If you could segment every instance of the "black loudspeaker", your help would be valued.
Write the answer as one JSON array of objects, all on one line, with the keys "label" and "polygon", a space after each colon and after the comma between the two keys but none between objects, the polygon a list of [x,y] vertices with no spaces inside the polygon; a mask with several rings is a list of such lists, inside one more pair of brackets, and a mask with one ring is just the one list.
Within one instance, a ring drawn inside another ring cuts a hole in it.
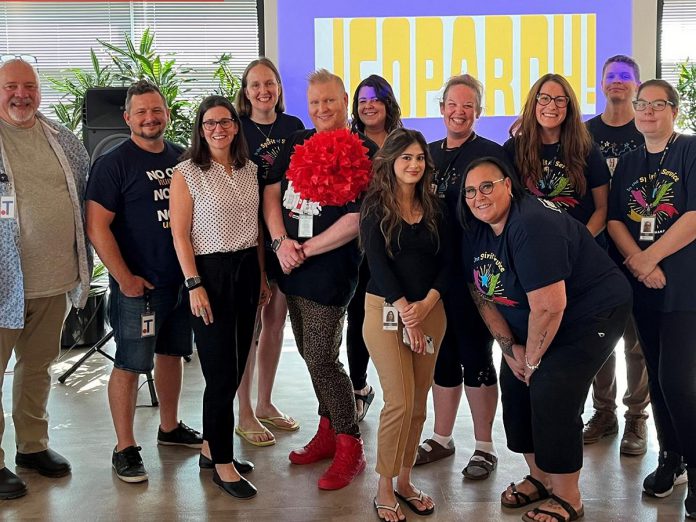
[{"label": "black loudspeaker", "polygon": [[86,90],[83,111],[83,142],[91,158],[92,164],[100,156],[130,137],[130,130],[124,120],[123,115],[127,91],[127,87],[96,87]]}]

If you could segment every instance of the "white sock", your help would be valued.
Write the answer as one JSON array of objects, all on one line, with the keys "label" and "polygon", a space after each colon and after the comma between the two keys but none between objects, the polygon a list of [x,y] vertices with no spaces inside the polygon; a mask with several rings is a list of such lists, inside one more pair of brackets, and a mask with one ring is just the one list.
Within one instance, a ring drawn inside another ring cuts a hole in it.
[{"label": "white sock", "polygon": [[493,442],[479,441],[477,440],[475,444],[475,450],[479,450],[493,455],[497,457],[497,455],[494,444]]},{"label": "white sock", "polygon": [[449,436],[443,436],[436,433],[433,433],[432,440],[433,440],[441,445],[446,448],[450,448],[454,447],[453,437],[451,435]]}]

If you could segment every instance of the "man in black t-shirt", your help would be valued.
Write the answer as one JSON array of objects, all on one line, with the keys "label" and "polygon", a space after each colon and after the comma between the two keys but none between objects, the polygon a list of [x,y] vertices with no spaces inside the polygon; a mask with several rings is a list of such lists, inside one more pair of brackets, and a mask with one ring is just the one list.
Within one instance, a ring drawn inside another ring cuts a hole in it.
[{"label": "man in black t-shirt", "polygon": [[[603,67],[601,87],[606,99],[605,111],[586,122],[588,129],[599,146],[613,175],[619,156],[644,144],[644,137],[636,128],[634,121],[635,115],[632,104],[640,81],[638,64],[629,56],[617,55],[607,59]],[[637,336],[633,316],[628,322],[623,336],[627,371],[627,390],[622,400],[627,408],[625,429],[620,446],[621,453],[629,455],[643,455],[647,450],[646,409],[649,403],[649,395],[647,373],[641,347]],[[593,384],[593,404],[595,412],[585,427],[583,437],[586,444],[594,443],[603,437],[617,433],[618,425],[616,414],[616,356],[613,352],[595,378]],[[622,260],[612,243],[609,254],[619,265]]]},{"label": "man in black t-shirt", "polygon": [[183,278],[177,259],[169,226],[169,187],[173,170],[181,153],[181,148],[165,141],[164,135],[169,115],[164,98],[155,85],[140,81],[130,87],[127,94],[124,117],[131,130],[131,138],[99,158],[93,165],[87,189],[87,232],[100,258],[109,270],[111,294],[110,317],[116,344],[115,360],[108,387],[109,402],[118,441],[112,456],[112,464],[118,478],[126,482],[140,482],[149,479],[140,456],[133,429],[139,374],[151,372],[155,368],[155,382],[160,402],[160,426],[157,439],[159,444],[201,448],[202,435],[178,420],[178,403],[182,379],[182,357],[192,354],[192,338],[189,324],[188,295],[182,284]]},{"label": "man in black t-shirt", "polygon": [[[339,489],[349,484],[366,467],[363,446],[358,426],[352,384],[339,359],[342,328],[346,309],[357,283],[359,263],[361,258],[356,240],[359,220],[359,200],[340,206],[323,205],[301,198],[285,175],[296,146],[318,133],[347,128],[348,97],[341,79],[323,69],[310,74],[307,94],[309,113],[316,130],[298,131],[289,137],[280,152],[268,177],[264,193],[264,216],[272,241],[272,246],[284,273],[279,282],[281,290],[286,294],[292,326],[299,352],[306,362],[319,403],[320,423],[318,433],[305,447],[290,452],[290,460],[295,464],[307,464],[335,456],[331,466],[320,479],[318,484],[321,489]],[[363,142],[373,155],[377,147],[364,137]]]}]

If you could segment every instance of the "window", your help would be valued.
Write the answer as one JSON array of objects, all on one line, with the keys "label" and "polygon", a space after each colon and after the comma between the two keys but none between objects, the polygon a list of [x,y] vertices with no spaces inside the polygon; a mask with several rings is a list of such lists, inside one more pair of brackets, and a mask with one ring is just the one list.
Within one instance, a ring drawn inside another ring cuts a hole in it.
[{"label": "window", "polygon": [[676,86],[679,75],[678,65],[684,62],[687,58],[696,62],[696,0],[662,0],[662,15],[660,23],[660,37],[658,58],[659,62],[659,76]]},{"label": "window", "polygon": [[186,85],[192,90],[186,95],[192,97],[209,93],[215,84],[212,78],[213,61],[223,53],[231,54],[233,70],[240,75],[248,62],[258,57],[259,49],[258,0],[223,0],[225,1],[154,2],[0,2],[0,36],[0,54],[26,54],[35,56],[42,79],[42,110],[48,114],[50,105],[56,103],[61,95],[52,89],[45,77],[60,77],[62,69],[75,68],[91,69],[89,49],[94,47],[102,64],[108,63],[97,38],[121,47],[125,43],[124,34],[129,34],[136,43],[145,29],[149,27],[155,34],[154,48],[163,56],[176,58],[177,65],[192,69],[188,75],[197,80]]}]

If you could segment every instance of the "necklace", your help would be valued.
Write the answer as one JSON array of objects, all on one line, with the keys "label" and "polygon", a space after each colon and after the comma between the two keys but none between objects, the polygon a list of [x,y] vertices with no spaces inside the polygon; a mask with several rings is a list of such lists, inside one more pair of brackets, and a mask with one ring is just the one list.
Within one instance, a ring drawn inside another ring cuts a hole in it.
[{"label": "necklace", "polygon": [[270,137],[272,133],[275,124],[277,120],[277,117],[276,120],[272,123],[270,128],[268,134],[264,133],[257,123],[252,120],[250,120],[265,139],[263,145],[268,145],[271,141]]}]

